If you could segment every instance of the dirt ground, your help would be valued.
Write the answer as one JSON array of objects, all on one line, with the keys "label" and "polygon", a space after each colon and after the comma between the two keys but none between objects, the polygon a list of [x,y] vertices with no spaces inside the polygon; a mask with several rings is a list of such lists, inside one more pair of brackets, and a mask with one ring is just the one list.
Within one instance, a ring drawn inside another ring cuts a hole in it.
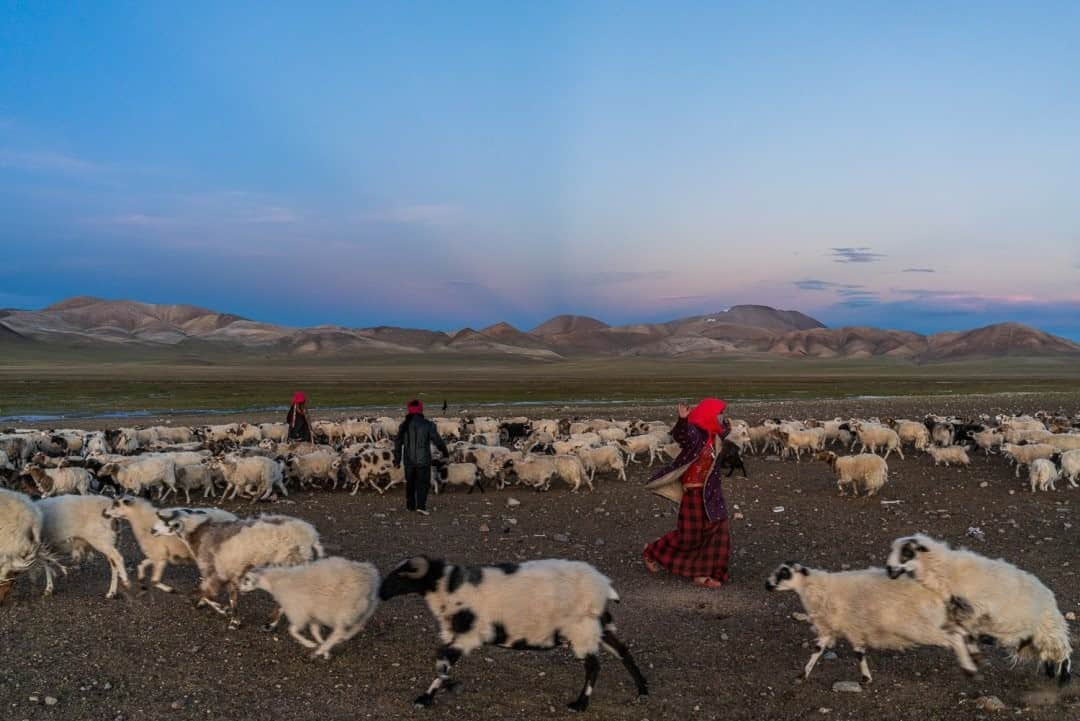
[{"label": "dirt ground", "polygon": [[[826,466],[748,458],[749,479],[734,478],[725,483],[733,535],[732,583],[718,591],[695,588],[679,578],[646,574],[640,559],[642,545],[674,527],[675,506],[640,489],[648,469],[634,465],[629,483],[604,479],[593,494],[515,489],[468,494],[454,491],[435,497],[430,518],[407,514],[400,494],[296,493],[284,502],[226,505],[239,512],[270,511],[305,517],[319,528],[329,552],[374,562],[385,572],[407,555],[423,552],[470,564],[561,556],[590,562],[612,578],[623,599],[615,620],[649,680],[652,696],[638,702],[629,677],[614,658],[604,656],[590,714],[601,719],[875,719],[1080,718],[1080,687],[1060,694],[1030,666],[1013,668],[991,651],[980,680],[967,680],[948,651],[870,652],[874,683],[860,693],[836,693],[833,682],[859,679],[855,657],[843,646],[836,660],[823,660],[807,682],[794,680],[810,654],[811,627],[791,617],[801,607],[794,593],[766,593],[763,581],[778,563],[788,559],[827,569],[882,564],[892,539],[919,530],[1014,562],[1038,575],[1056,594],[1062,612],[1080,612],[1075,548],[1080,537],[1080,490],[1030,494],[1001,458],[978,456],[970,468],[935,468],[925,455],[911,453],[906,461],[890,457],[891,481],[878,498],[840,498]],[[435,625],[419,597],[393,599],[380,608],[367,629],[327,662],[314,662],[284,631],[273,636],[258,629],[272,605],[263,594],[242,597],[243,629],[227,632],[223,618],[191,607],[186,594],[196,581],[193,568],[170,569],[167,574],[185,594],[136,593],[126,600],[106,601],[107,568],[100,556],[59,581],[55,597],[41,598],[41,586],[21,583],[0,615],[0,719],[192,719],[563,719],[583,680],[582,666],[564,650],[544,654],[484,648],[459,662],[454,674],[464,687],[427,710],[415,710],[410,702],[434,678]],[[1043,396],[819,401],[732,409],[739,417],[866,415],[917,417],[928,411],[965,413],[1044,408],[1080,409],[1080,393]],[[1008,707],[996,714],[977,709],[976,698],[995,695]],[[125,527],[122,550],[132,568],[140,556]],[[672,415],[672,410],[623,408],[619,414]]]}]

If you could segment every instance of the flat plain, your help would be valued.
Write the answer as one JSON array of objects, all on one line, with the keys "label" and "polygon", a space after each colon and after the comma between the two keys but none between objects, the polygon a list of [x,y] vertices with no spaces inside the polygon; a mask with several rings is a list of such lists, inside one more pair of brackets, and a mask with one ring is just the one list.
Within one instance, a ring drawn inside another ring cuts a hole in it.
[{"label": "flat plain", "polygon": [[[641,545],[674,527],[675,507],[641,489],[648,468],[633,465],[628,482],[602,479],[595,492],[572,493],[561,486],[543,494],[520,488],[469,494],[451,491],[435,498],[429,519],[404,512],[401,494],[299,492],[275,502],[225,504],[240,513],[277,512],[303,517],[318,526],[331,553],[375,562],[384,573],[403,558],[422,551],[468,565],[559,556],[591,562],[611,577],[624,600],[614,611],[620,631],[651,681],[652,695],[640,702],[618,661],[605,657],[590,714],[602,719],[974,719],[991,717],[975,705],[980,696],[997,696],[1008,707],[1000,716],[1054,720],[1080,715],[1076,689],[1060,693],[1030,666],[1013,668],[993,651],[979,680],[965,679],[946,650],[870,653],[875,682],[859,694],[833,693],[834,681],[858,679],[855,658],[843,645],[836,660],[823,661],[808,681],[795,680],[810,652],[811,628],[791,615],[800,608],[795,594],[769,594],[763,580],[780,561],[795,560],[826,569],[883,564],[891,539],[920,530],[993,556],[1003,556],[1036,574],[1055,591],[1062,612],[1080,612],[1080,589],[1076,566],[1078,490],[1031,494],[1000,457],[977,457],[969,468],[934,467],[926,455],[910,452],[906,461],[890,457],[891,479],[879,498],[840,498],[829,470],[822,464],[748,458],[750,477],[728,479],[725,492],[734,514],[732,583],[718,591],[698,589],[675,577],[647,574],[640,561]],[[181,594],[136,593],[124,600],[106,601],[107,569],[99,557],[60,581],[54,598],[40,597],[41,584],[19,583],[11,604],[0,612],[0,710],[10,719],[420,719],[563,719],[582,682],[582,667],[565,650],[545,655],[484,648],[459,663],[454,672],[463,689],[421,712],[410,701],[434,676],[435,625],[419,598],[396,599],[384,604],[366,630],[327,663],[311,661],[286,634],[269,635],[258,629],[271,604],[260,594],[242,599],[243,629],[229,632],[221,618],[192,608],[186,594],[196,583],[193,568],[170,569]],[[742,418],[862,416],[920,417],[927,412],[966,414],[1080,408],[1080,390],[1006,392],[995,382],[998,393],[872,398],[736,401],[732,414]],[[573,414],[671,419],[671,405],[574,406]],[[140,556],[127,530],[121,548],[131,567]],[[560,412],[558,405],[529,409],[529,415]],[[281,391],[296,385],[289,378],[272,380]],[[714,380],[713,390],[723,395],[730,386]],[[663,391],[678,396],[690,393],[688,386]]]}]

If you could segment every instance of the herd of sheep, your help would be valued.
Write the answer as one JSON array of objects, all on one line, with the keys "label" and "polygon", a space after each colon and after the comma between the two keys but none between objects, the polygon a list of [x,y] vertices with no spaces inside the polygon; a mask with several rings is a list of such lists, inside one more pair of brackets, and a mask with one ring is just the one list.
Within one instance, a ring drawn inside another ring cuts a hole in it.
[{"label": "herd of sheep", "polygon": [[[173,495],[265,499],[293,488],[369,488],[381,494],[405,479],[393,462],[392,443],[399,419],[376,418],[314,423],[315,443],[287,442],[285,425],[236,423],[192,428],[163,426],[95,431],[10,429],[0,439],[0,539],[0,603],[25,571],[41,569],[48,595],[68,562],[95,550],[107,559],[111,571],[107,599],[130,587],[126,564],[117,547],[117,521],[125,519],[143,556],[135,571],[139,582],[167,593],[175,590],[163,578],[169,564],[195,565],[200,577],[196,602],[227,617],[231,628],[239,627],[238,595],[257,590],[268,592],[278,605],[270,629],[286,617],[290,635],[320,658],[361,631],[381,601],[406,593],[422,594],[441,627],[436,679],[417,702],[430,705],[437,691],[451,685],[449,672],[457,659],[485,643],[524,650],[568,645],[585,665],[586,684],[570,707],[583,711],[595,687],[600,647],[619,657],[643,695],[648,685],[626,647],[615,636],[609,604],[618,599],[608,579],[587,564],[557,559],[468,568],[422,556],[407,560],[382,579],[374,565],[326,555],[316,527],[297,518],[269,513],[243,518],[220,508],[163,507]],[[939,646],[952,649],[965,670],[974,673],[978,642],[992,639],[1018,657],[1034,657],[1063,684],[1071,674],[1068,630],[1051,593],[1038,579],[1012,566],[920,536],[896,540],[886,568],[833,573],[785,563],[769,578],[768,588],[797,591],[818,634],[818,647],[805,669],[807,675],[823,652],[841,638],[857,651],[864,680],[870,682],[865,650]],[[1051,490],[1060,477],[1075,487],[1080,473],[1080,417],[1039,413],[1032,416],[965,419],[930,416],[921,421],[864,419],[732,421],[732,430],[716,452],[732,473],[752,453],[800,460],[805,452],[830,465],[839,487],[874,494],[888,481],[887,456],[908,446],[931,455],[935,464],[970,463],[970,452],[999,453],[1019,468],[1027,466],[1032,490]],[[439,431],[450,444],[450,456],[433,466],[431,484],[436,493],[448,484],[484,489],[485,483],[525,485],[543,491],[559,480],[575,491],[606,473],[625,481],[627,464],[677,456],[668,424],[660,421],[464,418],[435,420]],[[831,447],[859,453],[837,455]]]}]

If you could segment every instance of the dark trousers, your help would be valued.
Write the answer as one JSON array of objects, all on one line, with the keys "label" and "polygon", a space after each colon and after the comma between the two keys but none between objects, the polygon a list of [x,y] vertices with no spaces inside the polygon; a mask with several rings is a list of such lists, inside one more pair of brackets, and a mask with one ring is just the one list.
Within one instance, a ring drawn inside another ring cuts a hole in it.
[{"label": "dark trousers", "polygon": [[430,487],[431,471],[430,465],[418,466],[410,466],[406,465],[405,469],[407,510],[413,511],[418,509],[425,510],[428,493]]}]

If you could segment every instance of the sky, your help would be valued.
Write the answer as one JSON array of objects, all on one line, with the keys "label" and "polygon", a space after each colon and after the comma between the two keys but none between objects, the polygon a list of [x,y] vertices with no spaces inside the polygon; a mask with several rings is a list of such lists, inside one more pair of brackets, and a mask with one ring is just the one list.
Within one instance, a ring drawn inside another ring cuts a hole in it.
[{"label": "sky", "polygon": [[1080,3],[837,2],[721,3],[637,2],[125,3],[0,2],[0,307],[36,308],[76,294],[197,305],[285,324],[400,325],[446,329],[508,321],[526,329],[557,313],[586,314],[614,323],[665,320],[753,302],[806,312],[830,325],[860,324],[932,332],[1019,320],[1080,341]]}]

